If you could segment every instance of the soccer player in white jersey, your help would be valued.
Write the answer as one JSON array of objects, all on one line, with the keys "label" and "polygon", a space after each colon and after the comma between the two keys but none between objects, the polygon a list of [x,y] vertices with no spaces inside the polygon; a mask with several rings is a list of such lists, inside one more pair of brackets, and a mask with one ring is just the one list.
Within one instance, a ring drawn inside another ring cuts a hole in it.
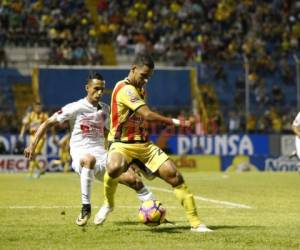
[{"label": "soccer player in white jersey", "polygon": [[[85,87],[87,93],[86,97],[77,101],[66,105],[40,125],[31,142],[24,151],[25,156],[30,159],[33,158],[39,141],[42,139],[48,128],[65,121],[69,121],[71,133],[70,144],[70,152],[72,159],[72,168],[80,175],[82,206],[81,211],[75,223],[80,226],[84,226],[90,217],[91,213],[91,203],[90,201],[93,178],[94,177],[102,181],[105,171],[107,156],[107,152],[105,148],[105,137],[108,132],[109,124],[109,106],[100,101],[102,95],[105,87],[105,82],[100,74],[96,73],[88,77],[88,81]],[[127,172],[121,176],[120,183],[135,189],[140,200],[143,201],[154,198],[152,194],[142,182],[140,178],[135,174],[133,170],[129,168]],[[113,199],[110,195],[109,189],[104,191],[105,201],[103,206],[96,215],[94,221],[95,224],[102,224],[109,212],[107,209],[103,209],[107,204],[111,204]]]},{"label": "soccer player in white jersey", "polygon": [[[299,111],[295,118],[292,124],[292,129],[295,135],[295,144],[296,150],[295,154],[297,157],[299,161],[300,159],[300,113]],[[300,173],[300,164],[298,164],[298,170]]]}]

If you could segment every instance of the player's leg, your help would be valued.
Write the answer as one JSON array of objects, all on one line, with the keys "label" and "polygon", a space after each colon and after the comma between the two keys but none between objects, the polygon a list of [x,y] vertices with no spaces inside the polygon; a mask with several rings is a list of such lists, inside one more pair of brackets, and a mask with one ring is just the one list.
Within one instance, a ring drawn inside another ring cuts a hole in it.
[{"label": "player's leg", "polygon": [[175,164],[169,158],[160,148],[153,144],[147,144],[144,151],[139,159],[143,162],[148,170],[171,185],[173,187],[176,198],[180,201],[181,205],[184,207],[187,217],[192,228],[192,230],[206,231],[211,231],[205,225],[201,223],[197,213],[197,210],[193,194],[189,190],[187,186],[184,182],[183,176],[181,174],[177,169]]},{"label": "player's leg", "polygon": [[98,155],[97,160],[96,168],[97,172],[95,173],[98,180],[103,180],[104,194],[104,203],[98,212],[95,216],[94,221],[95,224],[98,225],[102,224],[105,220],[110,212],[113,211],[114,205],[114,197],[117,187],[119,180],[118,176],[111,178],[107,171],[108,167],[107,161],[111,169],[119,171],[120,168],[125,168],[125,164],[127,165],[126,161],[123,158],[123,154],[115,152],[108,156],[106,154]]},{"label": "player's leg", "polygon": [[123,172],[127,171],[128,165],[125,156],[122,152],[118,152],[116,148],[116,150],[112,149],[109,153],[108,157],[107,166],[107,173],[110,177],[115,179],[119,177]]},{"label": "player's leg", "polygon": [[[103,224],[110,212],[112,212],[114,207],[114,195],[116,191],[117,185],[114,179],[112,179],[106,172],[103,180],[104,184],[104,203],[95,216],[94,223],[97,225]],[[141,201],[147,201],[145,200],[155,199],[152,192],[144,185],[140,177],[136,174],[132,168],[130,168],[118,178],[118,183],[125,185],[135,190],[138,196]]]},{"label": "player's leg", "polygon": [[80,175],[81,191],[82,207],[81,212],[78,217],[76,221],[76,224],[80,226],[84,226],[87,222],[91,215],[91,193],[93,181],[94,173],[94,168],[96,161],[96,160],[94,156],[89,154],[85,154],[80,160],[80,164],[81,168]]},{"label": "player's leg", "polygon": [[128,165],[122,153],[116,152],[112,152],[108,154],[106,169],[103,179],[104,189],[104,204],[111,208],[115,207],[114,206],[114,195],[116,191],[119,180],[119,176],[124,172],[126,171]]},{"label": "player's leg", "polygon": [[62,164],[62,165],[64,169],[64,173],[65,173],[69,172],[70,166],[70,160],[69,153],[66,151],[62,150],[60,157]]},{"label": "player's leg", "polygon": [[32,178],[33,176],[36,165],[36,161],[35,160],[31,160],[30,159],[28,168],[29,178]]},{"label": "player's leg", "polygon": [[29,162],[29,166],[28,168],[29,174],[29,178],[35,177],[33,178],[39,178],[40,176],[40,170],[39,163],[36,158],[37,157],[33,157]]},{"label": "player's leg", "polygon": [[128,162],[132,161],[130,157],[126,156],[124,152],[116,146],[115,148],[114,144],[113,144],[110,149],[107,159],[106,171],[104,175],[103,181],[104,185],[104,196],[105,198],[104,203],[108,206],[112,208],[114,207],[114,196],[119,180],[119,176],[128,169]]},{"label": "player's leg", "polygon": [[127,186],[131,188],[136,191],[137,194],[140,201],[154,200],[155,198],[153,194],[148,188],[148,187],[144,185],[140,176],[138,176],[134,170],[134,169],[138,167],[135,163],[130,163],[129,168],[128,170],[119,177],[119,183]]},{"label": "player's leg", "polygon": [[296,153],[298,161],[297,166],[299,174],[300,172],[300,161],[299,163],[300,157],[300,138],[297,136],[295,136],[295,141]]},{"label": "player's leg", "polygon": [[[35,157],[34,160],[34,169],[36,170],[35,173],[35,177],[38,178],[39,178],[41,174],[45,174],[46,170],[43,167],[39,162],[37,159],[37,157]],[[36,156],[42,155],[45,143],[45,139],[41,139],[43,140],[40,140],[36,148],[35,152]]]},{"label": "player's leg", "polygon": [[[148,200],[155,199],[152,192],[144,185],[139,176],[136,175],[134,171],[130,168],[118,178],[120,184],[122,184],[135,190],[139,199],[143,202],[144,201]],[[116,190],[116,186],[110,185],[112,184],[107,185],[108,181],[107,179],[104,191],[104,203],[101,207],[96,215],[95,214],[94,222],[96,225],[100,225],[104,223],[108,216],[113,210],[114,206],[114,195]],[[112,188],[111,186],[115,187],[112,193]],[[108,177],[107,173],[106,175],[106,179]],[[110,178],[110,180],[114,180],[112,179]],[[107,191],[110,190],[110,192]]]},{"label": "player's leg", "polygon": [[[33,177],[36,166],[36,164],[35,155],[29,162],[28,170],[29,176],[27,177],[31,178]],[[30,136],[29,142],[32,143],[32,142],[34,138],[33,136]]]},{"label": "player's leg", "polygon": [[158,177],[162,179],[168,183],[173,187],[174,191],[176,197],[184,208],[188,219],[193,231],[198,232],[207,232],[212,231],[203,224],[200,221],[199,217],[197,213],[197,209],[194,198],[193,194],[189,190],[187,186],[184,181],[182,174],[178,171],[174,163],[169,159],[163,163],[155,173]]},{"label": "player's leg", "polygon": [[296,154],[299,161],[300,158],[300,138],[297,136],[295,136],[295,140]]}]

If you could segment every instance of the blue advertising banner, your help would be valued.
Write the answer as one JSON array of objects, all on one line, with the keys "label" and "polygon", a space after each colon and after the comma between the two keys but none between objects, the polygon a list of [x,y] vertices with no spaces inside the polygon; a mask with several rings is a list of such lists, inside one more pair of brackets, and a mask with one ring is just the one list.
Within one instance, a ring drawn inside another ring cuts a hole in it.
[{"label": "blue advertising banner", "polygon": [[[170,136],[165,140],[160,140],[159,136],[151,136],[152,141],[160,143],[164,141],[164,150],[178,161],[179,165],[192,167],[202,169],[204,165],[210,166],[213,159],[213,167],[207,170],[236,171],[298,171],[300,165],[297,159],[291,159],[287,156],[282,156],[274,157],[269,154],[269,136],[265,135],[226,135],[204,136],[182,136]],[[6,171],[10,169],[25,169],[28,163],[22,158],[8,156],[13,154],[18,139],[18,135],[12,134],[0,134],[0,141],[4,146],[6,150],[5,157],[0,156],[0,168]],[[49,171],[56,171],[61,169],[50,168],[52,160],[57,159],[59,149],[50,136],[46,141],[42,157]],[[28,137],[25,137],[24,146],[28,143]],[[206,157],[216,156],[218,159]],[[187,156],[184,158],[179,158],[182,156]],[[58,139],[63,135],[59,135]]]},{"label": "blue advertising banner", "polygon": [[227,156],[221,157],[221,171],[237,171],[241,172],[257,170],[261,171],[278,172],[295,171],[299,171],[300,169],[299,163],[298,159],[292,159],[287,156],[274,157],[262,156],[244,156]]},{"label": "blue advertising banner", "polygon": [[[233,134],[228,135],[199,136],[191,135],[187,135],[171,136],[168,138],[166,148],[173,154],[177,154],[181,155],[188,154],[200,154],[217,155],[224,156],[247,155],[251,156],[254,155],[261,155],[266,156],[270,154],[269,147],[269,137],[266,135],[251,135],[243,134],[239,135]],[[158,136],[152,136],[151,138],[155,143],[158,138]]]}]

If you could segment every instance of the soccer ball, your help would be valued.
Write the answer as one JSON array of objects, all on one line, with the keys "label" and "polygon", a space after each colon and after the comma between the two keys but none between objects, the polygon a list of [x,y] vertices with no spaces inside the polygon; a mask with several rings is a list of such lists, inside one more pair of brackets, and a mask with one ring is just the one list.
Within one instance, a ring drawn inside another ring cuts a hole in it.
[{"label": "soccer ball", "polygon": [[149,200],[144,202],[143,202],[139,209],[138,217],[140,222],[141,222],[146,225],[151,227],[160,225],[162,223],[165,221],[166,209],[163,207],[161,202],[156,200]]}]

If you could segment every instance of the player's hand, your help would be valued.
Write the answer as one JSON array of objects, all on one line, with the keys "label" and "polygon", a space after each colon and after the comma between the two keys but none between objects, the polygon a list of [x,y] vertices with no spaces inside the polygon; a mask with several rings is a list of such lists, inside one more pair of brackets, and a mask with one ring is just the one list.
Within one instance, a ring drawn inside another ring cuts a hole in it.
[{"label": "player's hand", "polygon": [[186,127],[189,128],[195,123],[195,120],[191,119],[187,119],[189,120],[184,120],[180,122],[180,126]]},{"label": "player's hand", "polygon": [[192,123],[192,121],[190,120],[181,120],[173,118],[172,121],[175,126],[183,127],[187,127],[187,128],[191,127]]},{"label": "player's hand", "polygon": [[31,160],[33,158],[34,154],[34,148],[30,145],[26,147],[24,151],[24,153],[25,157]]}]

